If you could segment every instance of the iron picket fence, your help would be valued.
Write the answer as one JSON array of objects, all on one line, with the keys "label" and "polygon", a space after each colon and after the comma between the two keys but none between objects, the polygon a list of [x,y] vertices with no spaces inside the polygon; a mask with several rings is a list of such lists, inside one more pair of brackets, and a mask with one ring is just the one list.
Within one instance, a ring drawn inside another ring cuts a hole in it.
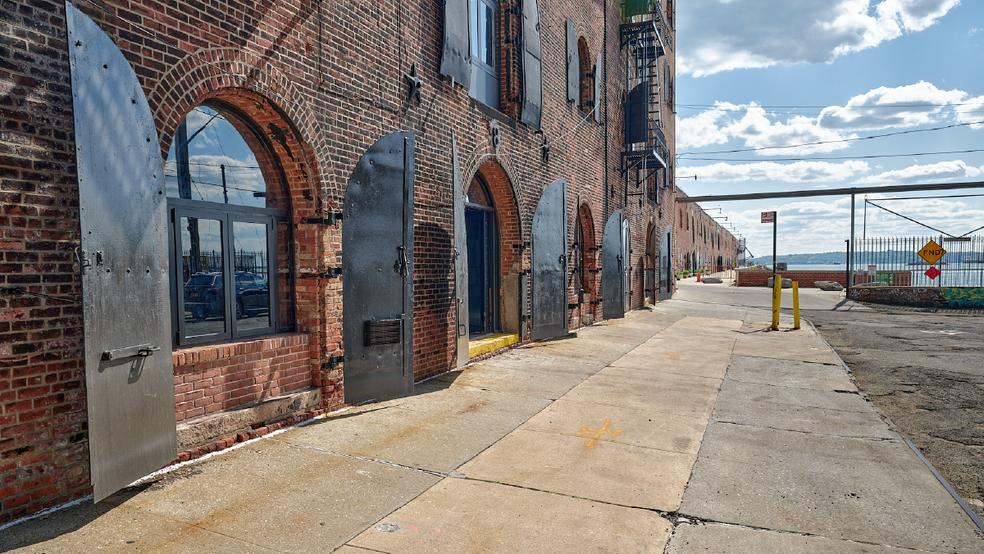
[{"label": "iron picket fence", "polygon": [[[878,281],[898,286],[935,287],[984,287],[984,236],[965,237],[923,236],[919,237],[884,237],[855,240],[850,261],[849,273],[852,277],[852,285],[859,285]],[[930,264],[918,254],[932,241],[946,252],[938,262]]]}]

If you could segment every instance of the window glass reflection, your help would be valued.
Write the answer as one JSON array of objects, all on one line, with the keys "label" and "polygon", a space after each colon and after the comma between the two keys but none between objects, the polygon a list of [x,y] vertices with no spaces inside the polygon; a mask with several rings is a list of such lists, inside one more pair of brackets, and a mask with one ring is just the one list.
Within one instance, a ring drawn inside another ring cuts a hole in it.
[{"label": "window glass reflection", "polygon": [[270,326],[270,311],[271,299],[269,291],[269,267],[267,224],[233,221],[233,228],[236,297],[234,306],[238,330],[264,328]]},{"label": "window glass reflection", "polygon": [[165,177],[168,197],[189,199],[240,206],[269,207],[267,201],[267,186],[255,155],[239,131],[224,114],[205,106],[198,106],[188,114],[172,141],[165,166]]},{"label": "window glass reflection", "polygon": [[191,337],[225,332],[225,306],[223,290],[223,280],[224,262],[222,242],[222,224],[220,220],[191,217],[180,217],[181,245],[181,280],[184,302],[185,336]]}]

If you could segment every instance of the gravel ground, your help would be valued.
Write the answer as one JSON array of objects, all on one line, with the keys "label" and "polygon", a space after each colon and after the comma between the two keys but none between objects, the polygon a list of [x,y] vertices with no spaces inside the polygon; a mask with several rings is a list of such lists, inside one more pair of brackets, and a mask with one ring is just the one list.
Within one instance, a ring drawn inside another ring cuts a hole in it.
[{"label": "gravel ground", "polygon": [[984,316],[981,311],[940,310],[869,305],[871,311],[803,311],[803,317],[811,321],[851,369],[859,387],[896,426],[901,433],[914,443],[980,517],[984,518]]}]

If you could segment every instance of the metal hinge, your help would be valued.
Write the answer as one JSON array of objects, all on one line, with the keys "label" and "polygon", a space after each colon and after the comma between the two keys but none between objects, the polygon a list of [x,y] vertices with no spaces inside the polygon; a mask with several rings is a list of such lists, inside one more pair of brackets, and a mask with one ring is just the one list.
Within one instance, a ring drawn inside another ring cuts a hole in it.
[{"label": "metal hinge", "polygon": [[332,369],[344,361],[344,355],[336,355],[328,358],[328,361],[321,364],[321,369]]},{"label": "metal hinge", "polygon": [[338,221],[342,219],[343,215],[341,212],[329,212],[323,217],[311,217],[304,220],[304,223],[309,224],[318,224],[335,226]]},{"label": "metal hinge", "polygon": [[342,273],[342,267],[331,267],[324,270],[326,271],[318,274],[319,278],[336,278],[341,277]]}]

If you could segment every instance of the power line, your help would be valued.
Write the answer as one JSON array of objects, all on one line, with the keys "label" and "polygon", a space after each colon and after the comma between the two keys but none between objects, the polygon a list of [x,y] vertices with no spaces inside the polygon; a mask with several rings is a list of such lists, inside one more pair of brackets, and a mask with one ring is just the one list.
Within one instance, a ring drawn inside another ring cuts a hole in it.
[{"label": "power line", "polygon": [[[753,152],[767,150],[784,149],[850,142],[910,134],[923,132],[936,131],[965,126],[984,124],[984,121],[957,123],[939,127],[919,129],[910,129],[908,130],[869,136],[825,141],[819,141],[792,145],[774,146],[755,148],[738,149],[717,151],[699,152],[699,154],[719,154]],[[693,154],[691,151],[676,155],[678,159],[685,156]]]},{"label": "power line", "polygon": [[[884,109],[911,108],[939,108],[951,106],[981,105],[984,106],[984,101],[980,102],[943,103],[941,104],[927,103],[853,106],[817,105],[779,105],[757,104],[734,104],[738,109],[751,107],[785,109],[817,109],[836,108],[841,110],[850,109],[856,110],[877,108]],[[691,109],[710,109],[724,111],[738,111],[733,109],[715,104],[710,105],[698,104],[678,104],[675,106]]]},{"label": "power line", "polygon": [[814,157],[784,158],[737,158],[710,158],[688,157],[687,160],[700,161],[755,162],[767,161],[778,162],[819,161],[844,160],[871,159],[909,157],[927,156],[934,155],[946,155],[984,152],[984,149],[971,149],[964,150],[933,152],[923,152],[903,154],[866,155],[850,156]]}]

